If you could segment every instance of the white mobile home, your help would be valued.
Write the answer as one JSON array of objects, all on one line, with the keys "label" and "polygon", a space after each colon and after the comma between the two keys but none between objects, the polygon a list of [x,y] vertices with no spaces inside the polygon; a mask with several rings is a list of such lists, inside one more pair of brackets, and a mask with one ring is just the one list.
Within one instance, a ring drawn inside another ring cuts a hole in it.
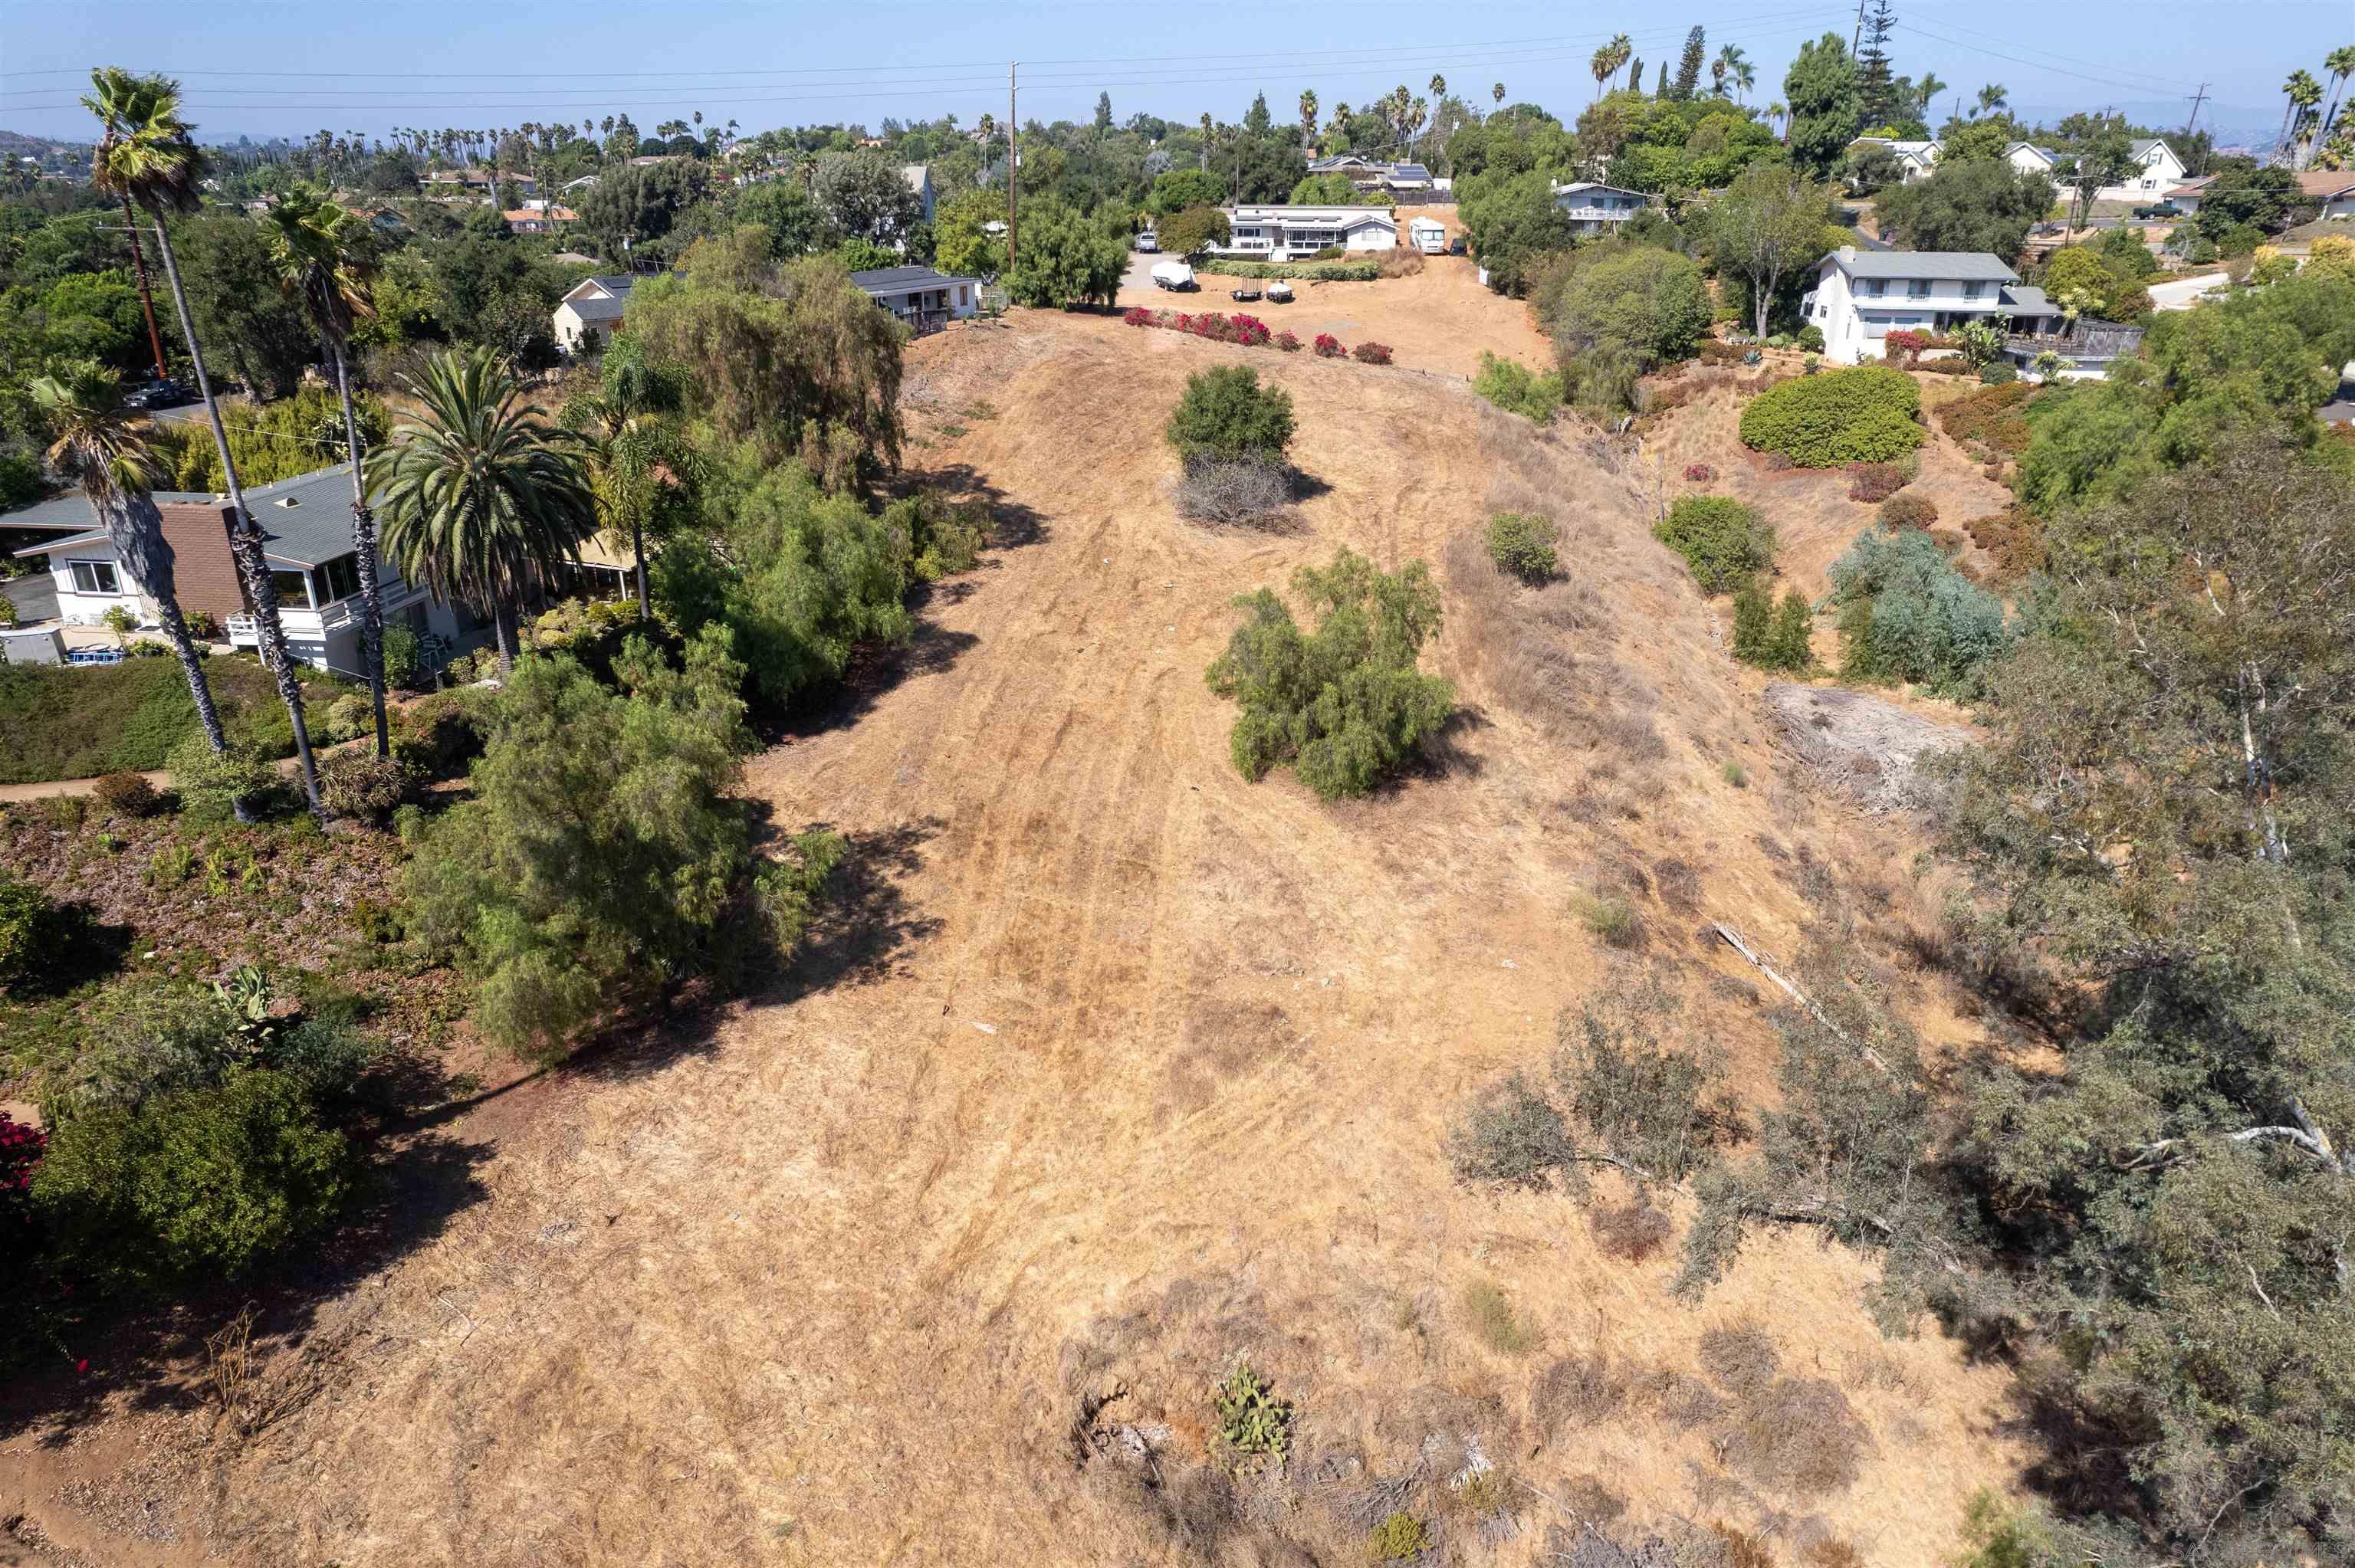
[{"label": "white mobile home", "polygon": [[1412,248],[1424,254],[1444,254],[1447,251],[1448,240],[1444,224],[1426,217],[1416,217],[1410,220],[1408,227]]},{"label": "white mobile home", "polygon": [[1213,248],[1214,253],[1236,259],[1279,261],[1301,260],[1327,249],[1336,247],[1353,252],[1379,252],[1395,249],[1399,243],[1399,222],[1388,208],[1369,207],[1318,207],[1283,205],[1241,205],[1226,208],[1231,232],[1228,243]]}]

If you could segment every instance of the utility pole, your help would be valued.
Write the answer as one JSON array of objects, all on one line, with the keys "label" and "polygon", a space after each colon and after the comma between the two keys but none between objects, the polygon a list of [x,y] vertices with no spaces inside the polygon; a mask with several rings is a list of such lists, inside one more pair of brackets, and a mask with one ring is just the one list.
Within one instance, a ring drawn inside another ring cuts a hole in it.
[{"label": "utility pole", "polygon": [[[2185,129],[2185,137],[2188,145],[2196,128],[2197,118],[2210,85],[2204,80],[2193,100],[2191,111]],[[2198,171],[2187,171],[2194,173],[2205,173],[2204,169]],[[2200,161],[2204,164],[2207,160],[2203,158]]]},{"label": "utility pole", "polygon": [[133,249],[142,301],[153,351],[155,379],[159,381],[166,378],[165,357],[155,321],[141,239],[141,231],[133,217],[129,198],[126,193],[123,201],[126,227],[118,231],[125,234]]},{"label": "utility pole", "polygon": [[1857,17],[1852,32],[1850,54],[1853,58],[1860,44],[1860,34],[1866,5],[1866,0],[1859,0]]},{"label": "utility pole", "polygon": [[1007,273],[1012,273],[1017,252],[1017,187],[1018,181],[1018,154],[1016,72],[1018,62],[1009,62],[1008,78],[1008,114],[1007,118],[1008,165]]}]

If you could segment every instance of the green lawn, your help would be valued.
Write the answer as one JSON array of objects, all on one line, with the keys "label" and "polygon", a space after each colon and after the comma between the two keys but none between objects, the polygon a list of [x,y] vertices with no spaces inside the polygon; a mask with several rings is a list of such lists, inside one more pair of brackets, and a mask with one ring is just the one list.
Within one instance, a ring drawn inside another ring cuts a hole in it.
[{"label": "green lawn", "polygon": [[[29,783],[94,776],[118,770],[161,768],[174,745],[197,728],[195,706],[180,663],[173,658],[138,658],[110,666],[76,667],[0,665],[0,783]],[[241,655],[215,656],[206,662],[208,682],[231,741],[256,744],[272,758],[292,755],[292,726],[267,673],[255,657]],[[304,682],[312,725],[342,683],[323,673],[304,672]]]}]

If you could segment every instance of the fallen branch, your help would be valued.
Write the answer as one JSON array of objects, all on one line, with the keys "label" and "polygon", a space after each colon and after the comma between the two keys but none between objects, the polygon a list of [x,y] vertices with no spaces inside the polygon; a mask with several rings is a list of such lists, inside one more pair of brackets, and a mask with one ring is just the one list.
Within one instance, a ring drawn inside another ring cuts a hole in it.
[{"label": "fallen branch", "polygon": [[1859,1052],[1865,1061],[1885,1075],[1891,1073],[1885,1061],[1870,1047],[1859,1044],[1831,1020],[1825,1011],[1774,969],[1736,928],[1721,921],[1711,921],[1710,928],[1837,1038]]}]

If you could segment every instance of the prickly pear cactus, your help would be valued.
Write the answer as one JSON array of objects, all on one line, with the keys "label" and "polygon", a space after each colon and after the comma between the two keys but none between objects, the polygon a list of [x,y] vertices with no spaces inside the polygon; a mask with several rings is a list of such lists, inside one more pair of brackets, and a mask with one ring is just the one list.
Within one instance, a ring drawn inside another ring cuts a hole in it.
[{"label": "prickly pear cactus", "polygon": [[1219,1439],[1239,1470],[1253,1467],[1270,1458],[1280,1464],[1287,1452],[1293,1411],[1288,1404],[1274,1398],[1263,1380],[1246,1363],[1239,1362],[1230,1375],[1214,1388]]}]

